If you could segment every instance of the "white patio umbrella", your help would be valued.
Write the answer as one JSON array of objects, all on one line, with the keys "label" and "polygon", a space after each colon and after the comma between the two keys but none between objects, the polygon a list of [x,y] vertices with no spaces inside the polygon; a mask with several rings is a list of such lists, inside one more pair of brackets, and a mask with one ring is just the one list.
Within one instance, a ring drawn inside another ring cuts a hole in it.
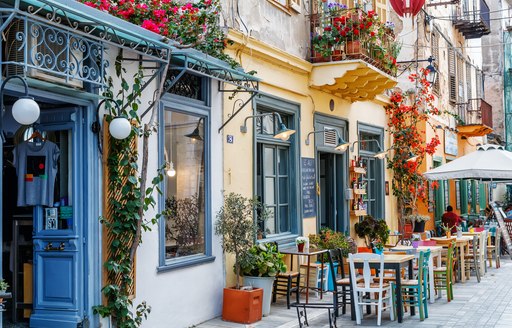
[{"label": "white patio umbrella", "polygon": [[494,181],[503,180],[512,180],[512,152],[505,150],[502,146],[489,144],[480,146],[473,152],[456,159],[448,163],[426,172],[423,174],[427,179],[432,180],[461,179],[469,179],[490,180]]}]

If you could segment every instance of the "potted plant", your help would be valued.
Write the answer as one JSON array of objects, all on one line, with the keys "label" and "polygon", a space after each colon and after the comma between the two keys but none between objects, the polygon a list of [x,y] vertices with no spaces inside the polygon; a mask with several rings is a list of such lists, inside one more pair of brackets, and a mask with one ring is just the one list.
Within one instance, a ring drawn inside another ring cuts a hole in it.
[{"label": "potted plant", "polygon": [[285,272],[287,268],[283,260],[284,255],[278,252],[277,245],[270,243],[260,243],[251,247],[248,252],[244,253],[241,257],[240,262],[240,271],[244,278],[244,285],[261,288],[263,289],[262,315],[266,316],[270,314],[270,309],[273,284],[274,284],[275,276],[280,272]]},{"label": "potted plant", "polygon": [[441,227],[444,232],[445,235],[448,239],[451,238],[451,233],[453,226],[448,226],[448,225],[443,223],[442,225],[441,223]]},{"label": "potted plant", "polygon": [[253,218],[256,209],[260,207],[260,203],[254,199],[249,199],[234,193],[230,193],[224,196],[224,204],[217,214],[217,220],[215,224],[215,233],[222,237],[222,246],[224,253],[234,254],[234,269],[236,276],[236,287],[224,287],[223,296],[223,303],[222,316],[223,320],[247,324],[261,320],[262,310],[263,290],[260,288],[240,288],[241,261],[244,255],[249,252],[255,239],[256,230]]},{"label": "potted plant", "polygon": [[425,231],[425,224],[429,219],[430,221],[430,216],[426,215],[422,215],[415,213],[417,214],[414,214],[408,215],[406,219],[411,222],[412,222],[413,226],[413,232],[420,233]]},{"label": "potted plant", "polygon": [[415,233],[412,237],[412,247],[416,249],[417,248],[418,248],[420,240],[420,236],[416,234]]},{"label": "potted plant", "polygon": [[305,245],[307,241],[308,240],[304,237],[297,237],[295,241],[295,242],[297,246],[298,252],[303,252],[304,250]]},{"label": "potted plant", "polygon": [[364,240],[365,244],[368,248],[382,250],[384,243],[386,243],[389,236],[389,229],[385,221],[380,219],[376,219],[369,215],[368,215],[360,222],[355,224],[354,228],[357,235]]},{"label": "potted plant", "polygon": [[6,293],[7,289],[10,287],[8,283],[3,279],[0,279],[0,293]]}]

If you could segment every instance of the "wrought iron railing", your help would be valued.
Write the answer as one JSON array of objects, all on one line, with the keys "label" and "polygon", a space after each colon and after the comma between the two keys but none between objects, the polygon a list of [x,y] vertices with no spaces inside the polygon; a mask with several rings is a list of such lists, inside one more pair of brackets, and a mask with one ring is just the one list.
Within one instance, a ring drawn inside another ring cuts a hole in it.
[{"label": "wrought iron railing", "polygon": [[483,99],[479,98],[473,98],[475,99],[470,99],[465,103],[458,104],[458,125],[484,125],[493,128],[492,117],[492,106]]},{"label": "wrought iron railing", "polygon": [[485,0],[479,0],[479,6],[477,6],[478,2],[475,1],[474,5],[472,8],[465,2],[455,7],[453,19],[455,26],[467,39],[478,38],[490,33],[490,10]]},{"label": "wrought iron railing", "polygon": [[360,59],[395,77],[397,68],[396,59],[400,50],[400,44],[396,42],[391,23],[381,23],[373,11],[366,12],[361,9],[346,9],[340,6],[332,8],[332,3],[330,7],[317,7],[318,12],[313,13],[310,17],[311,29],[311,50],[310,61],[315,62],[328,62]]}]

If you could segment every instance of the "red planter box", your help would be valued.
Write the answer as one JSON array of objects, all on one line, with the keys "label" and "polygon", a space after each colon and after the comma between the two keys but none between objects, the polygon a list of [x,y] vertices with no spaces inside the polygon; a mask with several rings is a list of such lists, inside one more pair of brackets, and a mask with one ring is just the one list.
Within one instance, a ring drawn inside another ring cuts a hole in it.
[{"label": "red planter box", "polygon": [[226,321],[248,324],[261,320],[262,316],[262,311],[263,289],[259,288],[256,288],[252,290],[240,290],[233,288],[224,288],[223,299],[222,319]]}]

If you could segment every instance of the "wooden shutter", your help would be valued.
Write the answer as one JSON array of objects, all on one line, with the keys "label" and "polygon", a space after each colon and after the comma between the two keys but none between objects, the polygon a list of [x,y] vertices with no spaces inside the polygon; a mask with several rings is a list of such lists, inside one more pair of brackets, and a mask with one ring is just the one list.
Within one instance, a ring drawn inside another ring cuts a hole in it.
[{"label": "wooden shutter", "polygon": [[457,92],[456,71],[456,65],[455,52],[453,48],[454,47],[449,47],[448,50],[448,58],[449,88],[449,101],[453,103],[457,102]]},{"label": "wooden shutter", "polygon": [[[120,190],[112,190],[109,177],[111,173],[108,164],[108,158],[110,154],[111,144],[110,140],[112,138],[109,132],[108,123],[104,119],[103,126],[103,218],[109,222],[112,222],[113,218],[113,207],[111,204],[110,199],[114,199],[117,201],[122,201],[122,196]],[[105,263],[109,258],[113,256],[110,246],[115,236],[109,232],[103,224],[102,226],[102,263]],[[108,272],[105,267],[102,267],[102,286],[106,286],[108,284],[119,282],[121,278],[120,275],[114,275]],[[135,298],[136,284],[136,261],[135,259],[131,274],[130,273],[133,283],[129,291],[130,298]],[[131,148],[137,148],[137,138],[132,138]],[[106,299],[103,295],[103,303],[106,304]]]},{"label": "wooden shutter", "polygon": [[466,102],[467,99],[465,95],[464,80],[465,65],[463,64],[465,63],[463,58],[462,55],[458,54],[457,57],[457,68],[456,66],[457,74],[457,83],[458,87],[457,91],[458,101],[459,103]]},{"label": "wooden shutter", "polygon": [[467,94],[467,98],[468,100],[473,98],[472,89],[472,73],[471,64],[468,62],[466,62],[466,78]]},{"label": "wooden shutter", "polygon": [[432,33],[432,55],[435,59],[434,63],[433,61],[433,66],[434,66],[437,72],[437,77],[432,86],[433,91],[437,94],[439,94],[440,88],[440,75],[441,73],[439,69],[440,56],[439,53],[439,34],[435,33]]},{"label": "wooden shutter", "polygon": [[384,23],[387,21],[387,0],[374,0],[373,5],[373,7],[375,11],[378,15],[381,22]]}]

